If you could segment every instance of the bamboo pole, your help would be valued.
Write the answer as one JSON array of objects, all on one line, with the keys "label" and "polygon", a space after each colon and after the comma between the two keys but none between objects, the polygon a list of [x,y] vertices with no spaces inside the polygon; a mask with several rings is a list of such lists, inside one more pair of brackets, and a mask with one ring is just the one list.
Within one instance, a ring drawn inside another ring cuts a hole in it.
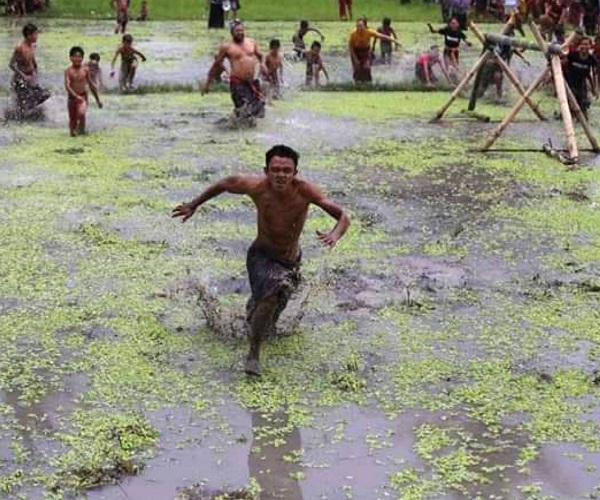
[{"label": "bamboo pole", "polygon": [[548,45],[546,41],[544,39],[536,24],[531,21],[530,20],[529,25],[531,30],[540,48],[547,56],[548,53]]},{"label": "bamboo pole", "polygon": [[[526,90],[520,82],[515,74],[510,67],[500,56],[496,55],[495,58],[498,63],[505,73],[509,80],[522,96],[525,95]],[[538,106],[528,95],[526,98],[526,102],[537,117],[542,121],[546,121],[546,117],[543,115]]]},{"label": "bamboo pole", "polygon": [[569,106],[560,57],[554,54],[551,58],[551,65],[555,88],[557,97],[559,101],[562,118],[566,136],[569,153],[571,159],[576,160],[578,157],[578,148],[575,135],[572,117]]},{"label": "bamboo pole", "polygon": [[[506,74],[509,80],[522,96],[525,94],[525,89],[518,79],[518,78],[507,63],[500,57],[496,55],[495,59]],[[539,108],[528,96],[526,102],[540,120],[545,121],[546,119],[539,109]],[[486,41],[486,35],[473,23],[471,23],[471,29],[477,38],[485,45]],[[538,51],[542,49],[537,46]]]},{"label": "bamboo pole", "polygon": [[478,71],[490,56],[490,52],[485,51],[459,84],[454,90],[451,95],[447,103],[437,112],[435,117],[430,121],[434,122],[439,120],[444,114],[459,95],[461,91],[465,88],[473,77]]},{"label": "bamboo pole", "polygon": [[581,125],[587,137],[594,152],[600,152],[600,148],[588,122],[571,89],[567,82],[565,82],[565,87],[569,103],[577,119]]},{"label": "bamboo pole", "polygon": [[513,107],[486,142],[481,149],[483,151],[487,151],[500,136],[526,103],[526,99],[542,84],[547,77],[550,70],[546,68],[529,87]]}]

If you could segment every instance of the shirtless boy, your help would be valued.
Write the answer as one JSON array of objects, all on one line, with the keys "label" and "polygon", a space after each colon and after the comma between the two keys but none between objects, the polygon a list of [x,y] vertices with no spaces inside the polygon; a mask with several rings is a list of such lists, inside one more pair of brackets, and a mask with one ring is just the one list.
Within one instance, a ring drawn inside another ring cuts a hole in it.
[{"label": "shirtless boy", "polygon": [[317,29],[309,26],[309,21],[305,20],[302,20],[297,31],[295,33],[292,38],[294,49],[298,58],[303,59],[305,56],[306,46],[304,40],[304,36],[309,32],[314,32],[320,36],[321,42],[325,42],[325,38],[321,32]]},{"label": "shirtless boy", "polygon": [[94,52],[90,54],[89,59],[84,66],[88,70],[91,79],[95,86],[98,91],[102,90],[102,72],[100,66],[100,55]]},{"label": "shirtless boy", "polygon": [[37,40],[38,30],[34,24],[29,23],[24,26],[22,31],[24,40],[15,47],[13,54],[9,63],[9,67],[13,72],[12,85],[17,97],[17,104],[19,115],[24,118],[39,105],[50,97],[50,93],[44,89],[41,88],[37,82],[37,64],[35,56],[35,48]]},{"label": "shirtless boy", "polygon": [[320,84],[320,74],[322,71],[329,83],[329,76],[322,59],[321,52],[321,44],[315,40],[311,45],[310,50],[306,52],[306,70],[305,85],[310,87],[313,83],[318,88]]},{"label": "shirtless boy", "polygon": [[267,69],[267,74],[265,75],[267,88],[267,100],[270,101],[281,98],[281,86],[283,83],[283,58],[280,52],[280,41],[277,39],[271,39],[269,46],[269,51],[265,59],[265,65]]},{"label": "shirtless boy", "polygon": [[134,90],[133,81],[134,80],[138,64],[137,56],[139,56],[144,63],[147,59],[143,54],[133,47],[133,37],[128,34],[123,36],[122,43],[117,49],[111,63],[111,77],[115,75],[114,66],[118,57],[121,56],[121,65],[119,79],[119,87],[121,91]]},{"label": "shirtless boy", "polygon": [[260,91],[260,83],[255,77],[255,71],[257,62],[261,64],[261,73],[268,74],[267,69],[264,64],[264,58],[257,44],[253,39],[245,37],[244,25],[241,21],[237,20],[231,23],[230,31],[233,40],[225,42],[221,45],[209,72],[205,83],[202,88],[203,95],[209,92],[211,81],[215,66],[223,64],[224,60],[228,59],[230,66],[230,90],[235,109],[236,116],[241,118],[264,117],[265,98]]},{"label": "shirtless boy", "polygon": [[129,3],[128,0],[114,0],[114,5],[117,10],[116,24],[114,33],[116,34],[120,33],[125,34],[126,32],[126,27],[129,19],[129,15],[128,11],[129,7]]},{"label": "shirtless boy", "polygon": [[72,137],[85,133],[86,118],[86,114],[88,103],[88,88],[92,93],[99,108],[103,107],[99,97],[97,89],[92,79],[89,71],[83,64],[84,52],[82,48],[76,46],[71,48],[69,53],[71,64],[65,71],[65,85],[68,95],[69,130]]},{"label": "shirtless boy", "polygon": [[317,185],[297,177],[298,153],[285,145],[276,145],[266,153],[266,167],[262,176],[241,175],[228,177],[213,184],[192,201],[177,206],[173,211],[173,217],[181,217],[183,222],[190,218],[202,204],[223,193],[241,194],[250,196],[257,209],[257,237],[247,252],[247,267],[252,294],[246,308],[247,318],[250,328],[250,347],[245,366],[245,372],[250,375],[260,376],[259,356],[261,344],[267,334],[274,329],[277,320],[300,281],[300,268],[301,254],[299,239],[307,217],[309,206],[313,204],[321,208],[337,221],[334,228],[328,232],[317,231],[317,239],[327,247],[333,248],[346,231],[350,223],[348,215],[335,203],[328,198]]}]

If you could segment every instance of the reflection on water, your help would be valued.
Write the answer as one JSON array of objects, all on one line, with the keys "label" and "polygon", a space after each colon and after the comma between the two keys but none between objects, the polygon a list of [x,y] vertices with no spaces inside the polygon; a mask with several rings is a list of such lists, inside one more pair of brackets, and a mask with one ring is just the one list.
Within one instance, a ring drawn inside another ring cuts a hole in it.
[{"label": "reflection on water", "polygon": [[[283,499],[288,500],[303,500],[301,488],[295,476],[302,471],[302,467],[291,461],[286,461],[285,456],[292,456],[301,449],[301,438],[298,427],[293,427],[290,433],[278,432],[286,428],[288,424],[288,418],[287,414],[280,412],[273,414],[263,414],[253,411],[252,416],[253,440],[248,459],[249,474],[257,480],[261,488],[261,500]],[[273,444],[275,440],[274,435],[286,441],[281,445],[277,442]],[[267,430],[269,436],[265,435]]]}]

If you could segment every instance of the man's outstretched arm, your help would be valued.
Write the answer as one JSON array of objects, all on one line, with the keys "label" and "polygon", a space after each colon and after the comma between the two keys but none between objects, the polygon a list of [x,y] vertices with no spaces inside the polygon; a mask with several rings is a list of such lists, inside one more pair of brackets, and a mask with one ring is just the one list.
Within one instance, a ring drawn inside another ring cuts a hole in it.
[{"label": "man's outstretched arm", "polygon": [[332,248],[336,245],[338,241],[346,232],[350,224],[350,220],[348,215],[340,206],[330,199],[315,185],[310,185],[308,187],[311,197],[311,203],[315,204],[325,211],[333,218],[338,221],[332,230],[328,232],[317,231],[317,238],[325,245]]},{"label": "man's outstretched arm", "polygon": [[181,217],[183,223],[195,213],[196,209],[209,200],[225,192],[236,194],[249,194],[251,191],[259,182],[258,178],[249,176],[230,176],[219,181],[211,185],[207,188],[198,196],[188,203],[182,203],[173,209],[172,214],[172,218]]}]

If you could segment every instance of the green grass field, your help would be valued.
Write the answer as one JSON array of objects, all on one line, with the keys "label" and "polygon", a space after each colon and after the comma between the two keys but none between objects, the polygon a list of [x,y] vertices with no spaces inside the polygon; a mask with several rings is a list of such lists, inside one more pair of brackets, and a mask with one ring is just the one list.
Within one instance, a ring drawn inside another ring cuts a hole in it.
[{"label": "green grass field", "polygon": [[[315,21],[338,20],[338,5],[336,0],[328,0],[324,2],[317,0],[296,1],[288,0],[277,2],[270,0],[241,0],[242,8],[238,14],[241,18],[251,20],[277,20],[286,21],[308,19]],[[396,21],[437,21],[440,16],[438,5],[424,3],[420,0],[415,0],[410,4],[401,6],[398,0],[361,0],[354,2],[353,11],[354,17],[364,15],[378,21],[384,16],[389,16]],[[206,18],[207,10],[204,0],[173,0],[169,2],[162,0],[149,0],[150,19],[155,20],[197,20]],[[112,17],[113,13],[109,0],[91,0],[83,2],[76,0],[54,0],[48,14],[53,17],[97,18]],[[132,0],[131,11],[133,15],[137,15],[142,0]]]}]

